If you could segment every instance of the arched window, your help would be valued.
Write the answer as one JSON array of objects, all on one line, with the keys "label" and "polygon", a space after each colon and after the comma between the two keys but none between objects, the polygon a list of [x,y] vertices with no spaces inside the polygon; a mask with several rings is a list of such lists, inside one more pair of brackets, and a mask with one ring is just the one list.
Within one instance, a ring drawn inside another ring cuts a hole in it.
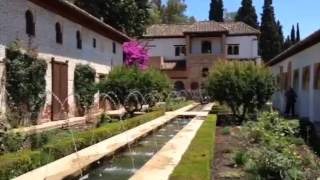
[{"label": "arched window", "polygon": [[318,64],[316,64],[315,67],[314,82],[314,89],[319,90],[320,90],[320,63]]},{"label": "arched window", "polygon": [[61,44],[63,43],[63,38],[62,29],[60,23],[57,22],[55,26],[56,34],[56,43]]},{"label": "arched window", "polygon": [[180,91],[185,89],[184,83],[181,81],[177,81],[176,83],[175,81],[174,87],[176,91]]},{"label": "arched window", "polygon": [[27,10],[25,14],[26,22],[26,34],[29,36],[35,36],[35,23],[33,15],[31,11],[29,10]]},{"label": "arched window", "polygon": [[80,31],[77,31],[76,34],[77,43],[77,47],[78,49],[82,49],[82,42],[81,35]]},{"label": "arched window", "polygon": [[191,90],[198,90],[199,88],[199,83],[195,82],[192,82],[191,85]]},{"label": "arched window", "polygon": [[212,46],[210,41],[203,41],[202,43],[201,50],[202,48],[202,53],[205,54],[211,54],[212,52]]},{"label": "arched window", "polygon": [[207,68],[203,68],[202,71],[202,77],[204,78],[208,77],[209,73],[209,69]]},{"label": "arched window", "polygon": [[309,90],[310,84],[310,67],[308,66],[304,68],[303,69],[303,90],[305,90],[305,91]]}]

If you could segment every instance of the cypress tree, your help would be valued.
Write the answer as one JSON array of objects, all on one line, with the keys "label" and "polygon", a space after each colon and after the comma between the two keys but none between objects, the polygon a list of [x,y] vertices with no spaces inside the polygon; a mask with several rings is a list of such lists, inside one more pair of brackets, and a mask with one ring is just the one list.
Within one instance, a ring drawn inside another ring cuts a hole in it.
[{"label": "cypress tree", "polygon": [[224,12],[223,11],[223,0],[211,0],[210,7],[209,16],[209,20],[213,20],[217,22],[222,22],[224,21],[223,16]]},{"label": "cypress tree", "polygon": [[279,36],[279,41],[281,49],[282,51],[284,44],[284,34],[283,33],[282,26],[279,20],[277,21],[277,25]]},{"label": "cypress tree", "polygon": [[290,36],[287,36],[287,37],[283,45],[283,50],[285,50],[291,47],[292,44]]},{"label": "cypress tree", "polygon": [[297,32],[296,38],[296,42],[299,42],[300,40],[300,34],[299,23],[297,23],[297,29],[296,34]]},{"label": "cypress tree", "polygon": [[279,33],[276,22],[275,21],[274,9],[272,5],[272,0],[265,0],[264,2],[260,32],[261,30],[260,43],[260,52],[263,59],[266,62],[270,60],[274,57],[281,52],[281,44],[279,38]]},{"label": "cypress tree", "polygon": [[237,21],[241,21],[255,28],[258,28],[259,26],[259,24],[257,18],[258,18],[256,12],[255,8],[252,4],[252,0],[242,0],[242,4],[237,13],[235,20]]},{"label": "cypress tree", "polygon": [[291,34],[291,40],[292,44],[295,44],[296,43],[296,39],[295,34],[296,36],[295,29],[294,25],[292,25]]}]

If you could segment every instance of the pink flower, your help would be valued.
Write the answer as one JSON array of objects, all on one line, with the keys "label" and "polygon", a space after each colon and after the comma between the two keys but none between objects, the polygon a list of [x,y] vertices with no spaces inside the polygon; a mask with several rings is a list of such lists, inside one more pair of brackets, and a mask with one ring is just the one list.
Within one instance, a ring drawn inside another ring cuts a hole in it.
[{"label": "pink flower", "polygon": [[148,68],[149,59],[148,50],[140,43],[136,41],[131,41],[123,44],[123,49],[125,56],[125,64],[129,66],[139,65],[137,66],[142,70]]}]

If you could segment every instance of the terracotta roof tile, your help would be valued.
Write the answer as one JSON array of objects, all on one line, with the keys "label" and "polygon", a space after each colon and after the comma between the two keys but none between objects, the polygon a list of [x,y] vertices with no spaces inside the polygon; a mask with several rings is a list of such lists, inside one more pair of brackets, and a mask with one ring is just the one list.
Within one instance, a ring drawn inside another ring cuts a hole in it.
[{"label": "terracotta roof tile", "polygon": [[174,36],[184,36],[184,33],[191,33],[212,32],[225,32],[233,35],[240,34],[260,34],[259,30],[256,29],[242,22],[226,22],[222,23],[213,21],[203,21],[199,22],[196,22],[192,24],[161,24],[153,25],[147,28],[146,32],[143,37],[163,37],[169,36],[167,37]]}]

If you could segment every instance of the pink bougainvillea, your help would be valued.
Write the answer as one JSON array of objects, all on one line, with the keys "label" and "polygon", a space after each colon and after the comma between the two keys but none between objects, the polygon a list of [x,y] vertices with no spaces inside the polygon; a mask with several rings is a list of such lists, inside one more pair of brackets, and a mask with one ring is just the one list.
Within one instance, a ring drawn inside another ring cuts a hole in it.
[{"label": "pink bougainvillea", "polygon": [[149,59],[148,50],[142,44],[137,41],[131,41],[123,44],[123,49],[125,57],[125,64],[128,66],[137,66],[141,69],[143,70],[147,68],[148,68]]}]

